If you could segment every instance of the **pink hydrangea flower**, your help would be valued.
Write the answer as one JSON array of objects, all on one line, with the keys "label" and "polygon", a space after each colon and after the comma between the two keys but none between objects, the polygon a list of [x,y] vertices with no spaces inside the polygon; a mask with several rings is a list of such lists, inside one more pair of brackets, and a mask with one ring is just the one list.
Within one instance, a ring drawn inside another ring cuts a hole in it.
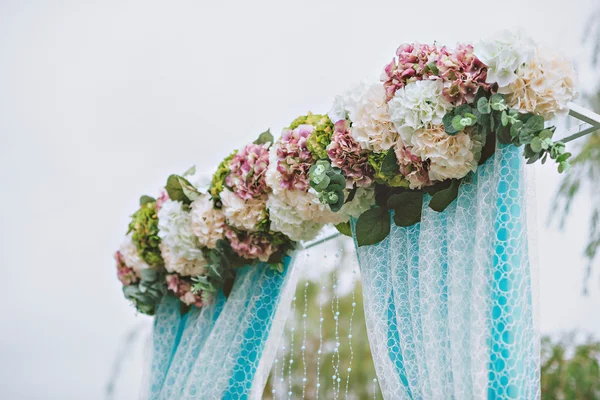
[{"label": "pink hydrangea flower", "polygon": [[161,209],[163,204],[170,199],[169,198],[167,191],[162,191],[160,195],[156,200],[155,204],[155,208],[157,212]]},{"label": "pink hydrangea flower", "polygon": [[261,261],[266,262],[276,250],[272,245],[270,240],[266,237],[262,235],[254,233],[236,233],[232,228],[226,227],[225,236],[229,241],[233,250],[240,256],[250,260],[253,259],[258,259]]},{"label": "pink hydrangea flower", "polygon": [[202,299],[201,293],[195,294],[192,290],[192,284],[188,281],[180,277],[176,274],[170,274],[166,276],[167,286],[168,290],[172,292],[184,303],[189,306],[193,305],[197,307],[201,307],[205,304]]},{"label": "pink hydrangea flower", "polygon": [[178,275],[174,274],[170,274],[166,276],[167,288],[169,290],[176,294],[178,293],[179,284],[179,280]]},{"label": "pink hydrangea flower", "polygon": [[380,79],[383,83],[386,90],[386,96],[388,101],[393,98],[396,91],[410,82],[421,80],[429,78],[433,79],[437,78],[435,74],[430,68],[426,68],[428,64],[436,63],[440,54],[446,54],[448,50],[444,47],[438,50],[436,46],[432,45],[413,43],[409,44],[407,43],[399,46],[396,52],[397,57],[392,60],[388,65],[386,65]]},{"label": "pink hydrangea flower", "polygon": [[396,155],[401,174],[408,180],[411,189],[418,189],[424,186],[432,185],[428,174],[428,165],[426,161],[425,162],[419,157],[411,153],[410,148],[399,144],[394,151]]},{"label": "pink hydrangea flower", "polygon": [[226,180],[227,185],[231,187],[234,193],[243,200],[249,200],[255,198],[261,198],[266,194],[268,188],[265,181],[265,176],[269,162],[269,154],[267,145],[250,144],[246,146],[234,156],[230,164],[231,171]]},{"label": "pink hydrangea flower", "polygon": [[345,120],[340,120],[334,126],[334,132],[329,146],[327,152],[333,166],[340,168],[343,171],[344,175],[350,184],[354,183],[358,186],[367,187],[373,182],[372,176],[373,172],[372,168],[368,162],[368,152],[362,149],[360,145],[352,136],[349,129],[349,123]]},{"label": "pink hydrangea flower", "polygon": [[439,71],[439,75],[444,82],[443,94],[446,99],[456,106],[466,103],[471,103],[480,87],[490,90],[490,85],[486,84],[487,68],[475,55],[472,45],[467,45],[459,44],[454,52],[441,54],[436,64]]},{"label": "pink hydrangea flower", "polygon": [[124,261],[123,257],[120,251],[117,251],[114,256],[117,263],[117,275],[120,282],[125,286],[136,284],[139,280],[134,270],[126,265]]},{"label": "pink hydrangea flower", "polygon": [[306,145],[307,139],[314,130],[312,125],[305,124],[299,126],[293,130],[285,130],[278,142],[278,146],[276,151],[277,159],[277,170],[281,176],[281,185],[284,189],[305,191],[309,186],[309,171],[313,162],[313,158]]}]

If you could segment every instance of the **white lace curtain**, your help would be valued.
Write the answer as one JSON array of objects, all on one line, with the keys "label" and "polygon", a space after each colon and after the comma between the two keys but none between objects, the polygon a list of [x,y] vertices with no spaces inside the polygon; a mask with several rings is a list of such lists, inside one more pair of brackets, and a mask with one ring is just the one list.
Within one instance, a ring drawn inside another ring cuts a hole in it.
[{"label": "white lace curtain", "polygon": [[532,275],[529,259],[523,162],[518,147],[502,147],[461,186],[458,199],[440,214],[428,208],[429,198],[424,199],[421,224],[406,228],[393,226],[390,236],[376,245],[357,248],[363,281],[363,293],[369,338],[380,386],[385,399],[536,399],[540,397],[539,372],[539,339],[535,319]]}]

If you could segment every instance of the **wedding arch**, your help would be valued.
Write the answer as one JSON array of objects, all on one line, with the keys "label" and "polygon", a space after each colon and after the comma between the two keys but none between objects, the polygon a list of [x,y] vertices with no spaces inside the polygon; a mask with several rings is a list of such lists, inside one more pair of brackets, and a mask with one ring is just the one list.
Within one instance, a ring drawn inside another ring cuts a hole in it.
[{"label": "wedding arch", "polygon": [[[565,143],[600,128],[600,116],[572,103],[576,96],[576,75],[570,62],[535,45],[529,38],[507,31],[488,39],[454,47],[413,43],[401,45],[377,82],[364,82],[337,97],[328,114],[308,114],[294,119],[277,140],[268,130],[224,159],[208,181],[193,169],[167,178],[165,187],[154,196],[141,196],[139,209],[134,213],[124,241],[115,256],[124,294],[140,313],[154,316],[152,355],[142,399],[235,399],[261,398],[287,318],[299,274],[296,264],[298,252],[343,234],[353,238],[363,283],[364,307],[368,336],[379,385],[385,399],[539,399],[539,339],[535,321],[535,279],[527,202],[532,195],[524,165],[536,162],[555,162],[560,173],[570,168]],[[563,140],[555,140],[554,121],[568,114],[582,122]]]}]

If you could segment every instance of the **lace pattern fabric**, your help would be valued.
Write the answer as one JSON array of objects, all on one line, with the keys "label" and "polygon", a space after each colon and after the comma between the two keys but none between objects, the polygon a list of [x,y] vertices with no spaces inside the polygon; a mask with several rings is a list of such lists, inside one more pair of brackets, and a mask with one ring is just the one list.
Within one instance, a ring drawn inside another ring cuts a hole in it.
[{"label": "lace pattern fabric", "polygon": [[157,307],[154,319],[154,323],[151,342],[151,364],[143,379],[144,381],[142,387],[140,399],[154,399],[160,392],[177,348],[181,333],[182,318],[179,309],[179,301],[171,296],[165,296]]},{"label": "lace pattern fabric", "polygon": [[194,307],[186,314],[188,318],[172,362],[161,390],[159,394],[153,398],[162,400],[166,400],[179,398],[182,385],[184,384],[193,368],[196,360],[203,348],[225,304],[225,297],[223,293],[219,291],[214,302],[199,309]]},{"label": "lace pattern fabric", "polygon": [[440,214],[427,207],[431,197],[424,198],[421,223],[408,227],[397,227],[392,223],[390,235],[383,241],[375,245],[357,248],[363,283],[364,304],[370,343],[382,393],[386,399],[536,399],[540,397],[539,380],[539,339],[534,319],[534,299],[532,295],[532,275],[529,261],[523,163],[517,147],[499,145],[496,153],[461,185],[458,199]]},{"label": "lace pattern fabric", "polygon": [[[215,302],[200,309],[193,309],[181,317],[178,300],[167,296],[157,309],[152,341],[153,345],[151,370],[140,398],[155,400],[180,399],[233,399],[260,398],[272,360],[272,352],[281,336],[282,328],[289,305],[290,294],[295,286],[292,257],[285,258],[283,272],[274,271],[266,265],[248,266],[238,269],[233,287],[228,300],[219,292]],[[263,351],[267,351],[267,358],[263,359]]]}]

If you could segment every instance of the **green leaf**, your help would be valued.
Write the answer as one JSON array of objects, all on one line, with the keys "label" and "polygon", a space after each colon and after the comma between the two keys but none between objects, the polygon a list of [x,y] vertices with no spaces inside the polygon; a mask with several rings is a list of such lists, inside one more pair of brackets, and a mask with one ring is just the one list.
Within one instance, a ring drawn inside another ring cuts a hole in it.
[{"label": "green leaf", "polygon": [[464,118],[460,115],[456,115],[452,120],[452,127],[455,129],[459,132],[463,130],[464,130],[465,126],[462,123],[462,119]]},{"label": "green leaf", "polygon": [[570,163],[569,165],[568,161],[563,162],[559,163],[558,170],[559,173],[562,173],[566,171],[570,168]]},{"label": "green leaf", "polygon": [[390,231],[391,225],[389,216],[387,210],[383,208],[373,208],[363,213],[363,214],[358,218],[355,229],[356,238],[358,246],[372,245],[381,241],[386,238]]},{"label": "green leaf", "polygon": [[501,118],[501,122],[502,126],[507,126],[509,122],[508,119],[508,113],[507,115],[506,111],[502,111]]},{"label": "green leaf", "polygon": [[154,202],[157,200],[152,197],[146,195],[142,195],[144,196],[141,196],[139,202],[140,206],[142,206],[148,203]]},{"label": "green leaf", "polygon": [[444,211],[448,205],[449,205],[457,198],[460,185],[460,180],[452,180],[450,187],[446,189],[439,191],[433,195],[431,200],[428,206],[435,211],[440,212]]},{"label": "green leaf", "polygon": [[474,104],[476,104],[479,102],[480,98],[486,97],[487,98],[488,93],[484,87],[479,87],[474,97]]},{"label": "green leaf", "polygon": [[542,140],[538,137],[534,137],[531,141],[530,146],[532,151],[536,153],[539,153],[542,149]]},{"label": "green leaf", "polygon": [[143,282],[144,281],[151,282],[156,280],[158,277],[158,273],[155,269],[147,268],[145,269],[141,269],[140,272],[140,276]]},{"label": "green leaf", "polygon": [[346,181],[344,177],[340,174],[334,174],[330,175],[330,182],[327,188],[327,190],[336,190],[341,189],[343,190],[346,186]]},{"label": "green leaf", "polygon": [[351,202],[354,198],[358,189],[358,188],[355,184],[349,192],[347,197],[345,201],[345,203],[347,203]]},{"label": "green leaf", "polygon": [[491,109],[490,104],[487,98],[483,97],[481,97],[477,102],[477,109],[480,113],[484,115],[489,114],[491,113]]},{"label": "green leaf", "polygon": [[530,131],[536,132],[540,131],[544,129],[544,122],[545,122],[543,117],[538,115],[533,115],[525,122],[524,127],[525,128]]},{"label": "green leaf", "polygon": [[198,198],[200,194],[192,184],[186,179],[182,177],[178,177],[179,182],[182,190],[184,194],[189,201],[190,203],[197,199]]},{"label": "green leaf", "polygon": [[167,183],[165,187],[170,199],[174,201],[180,201],[184,202],[189,201],[185,195],[180,183],[178,175],[170,175],[167,180]]},{"label": "green leaf", "polygon": [[556,158],[556,161],[560,163],[563,162],[567,161],[571,156],[572,154],[567,152],[562,154]]},{"label": "green leaf", "polygon": [[451,136],[456,134],[459,132],[452,125],[452,121],[454,117],[455,116],[451,113],[447,113],[443,118],[443,122],[446,133]]},{"label": "green leaf", "polygon": [[335,228],[341,233],[346,236],[352,237],[352,233],[350,223],[348,222],[344,222],[346,223],[342,223],[335,225]]},{"label": "green leaf", "polygon": [[326,175],[324,175],[320,177],[320,182],[315,179],[311,179],[310,184],[314,189],[318,191],[322,191],[326,189],[329,185],[331,181],[330,177]]},{"label": "green leaf", "polygon": [[439,75],[439,70],[435,62],[432,62],[428,64],[427,63],[426,68],[427,68],[435,75]]},{"label": "green leaf", "polygon": [[339,189],[334,192],[336,197],[337,197],[337,201],[333,203],[329,202],[328,202],[330,209],[334,212],[336,212],[340,210],[344,204],[344,194],[342,189]]},{"label": "green leaf", "polygon": [[472,113],[473,111],[470,105],[466,104],[465,104],[458,106],[454,111],[455,115],[461,115],[461,116],[467,113]]},{"label": "green leaf", "polygon": [[553,135],[553,132],[549,129],[543,129],[538,135],[539,138],[542,139],[551,139]]},{"label": "green leaf", "polygon": [[474,114],[470,113],[466,113],[464,116],[464,118],[469,120],[470,121],[466,124],[469,126],[472,126],[476,124],[477,122],[477,116]]},{"label": "green leaf", "polygon": [[384,174],[389,175],[396,175],[399,171],[399,167],[397,163],[397,158],[393,147],[388,150],[382,162],[381,170]]},{"label": "green leaf", "polygon": [[194,165],[192,166],[182,174],[183,177],[193,175],[196,173],[196,166]]},{"label": "green leaf", "polygon": [[257,139],[253,142],[254,144],[261,145],[269,143],[274,143],[274,138],[269,129],[268,128],[265,132],[261,133]]},{"label": "green leaf", "polygon": [[502,111],[506,109],[507,108],[505,102],[504,96],[501,94],[495,93],[490,99],[490,105],[493,110],[498,111]]},{"label": "green leaf", "polygon": [[481,165],[486,161],[494,154],[496,146],[496,138],[493,132],[492,132],[486,135],[486,141],[482,149],[481,153],[481,157],[478,164]]},{"label": "green leaf", "polygon": [[421,214],[423,198],[423,192],[412,191],[408,191],[403,193],[392,195],[388,201],[388,206],[394,209],[394,221],[397,226],[409,226],[413,225],[421,220]]},{"label": "green leaf", "polygon": [[523,122],[521,121],[517,121],[511,125],[510,132],[512,138],[514,138],[518,137],[521,129],[523,125]]},{"label": "green leaf", "polygon": [[497,137],[499,142],[503,144],[508,144],[512,143],[512,138],[510,134],[510,129],[506,126],[499,126],[497,130]]}]

